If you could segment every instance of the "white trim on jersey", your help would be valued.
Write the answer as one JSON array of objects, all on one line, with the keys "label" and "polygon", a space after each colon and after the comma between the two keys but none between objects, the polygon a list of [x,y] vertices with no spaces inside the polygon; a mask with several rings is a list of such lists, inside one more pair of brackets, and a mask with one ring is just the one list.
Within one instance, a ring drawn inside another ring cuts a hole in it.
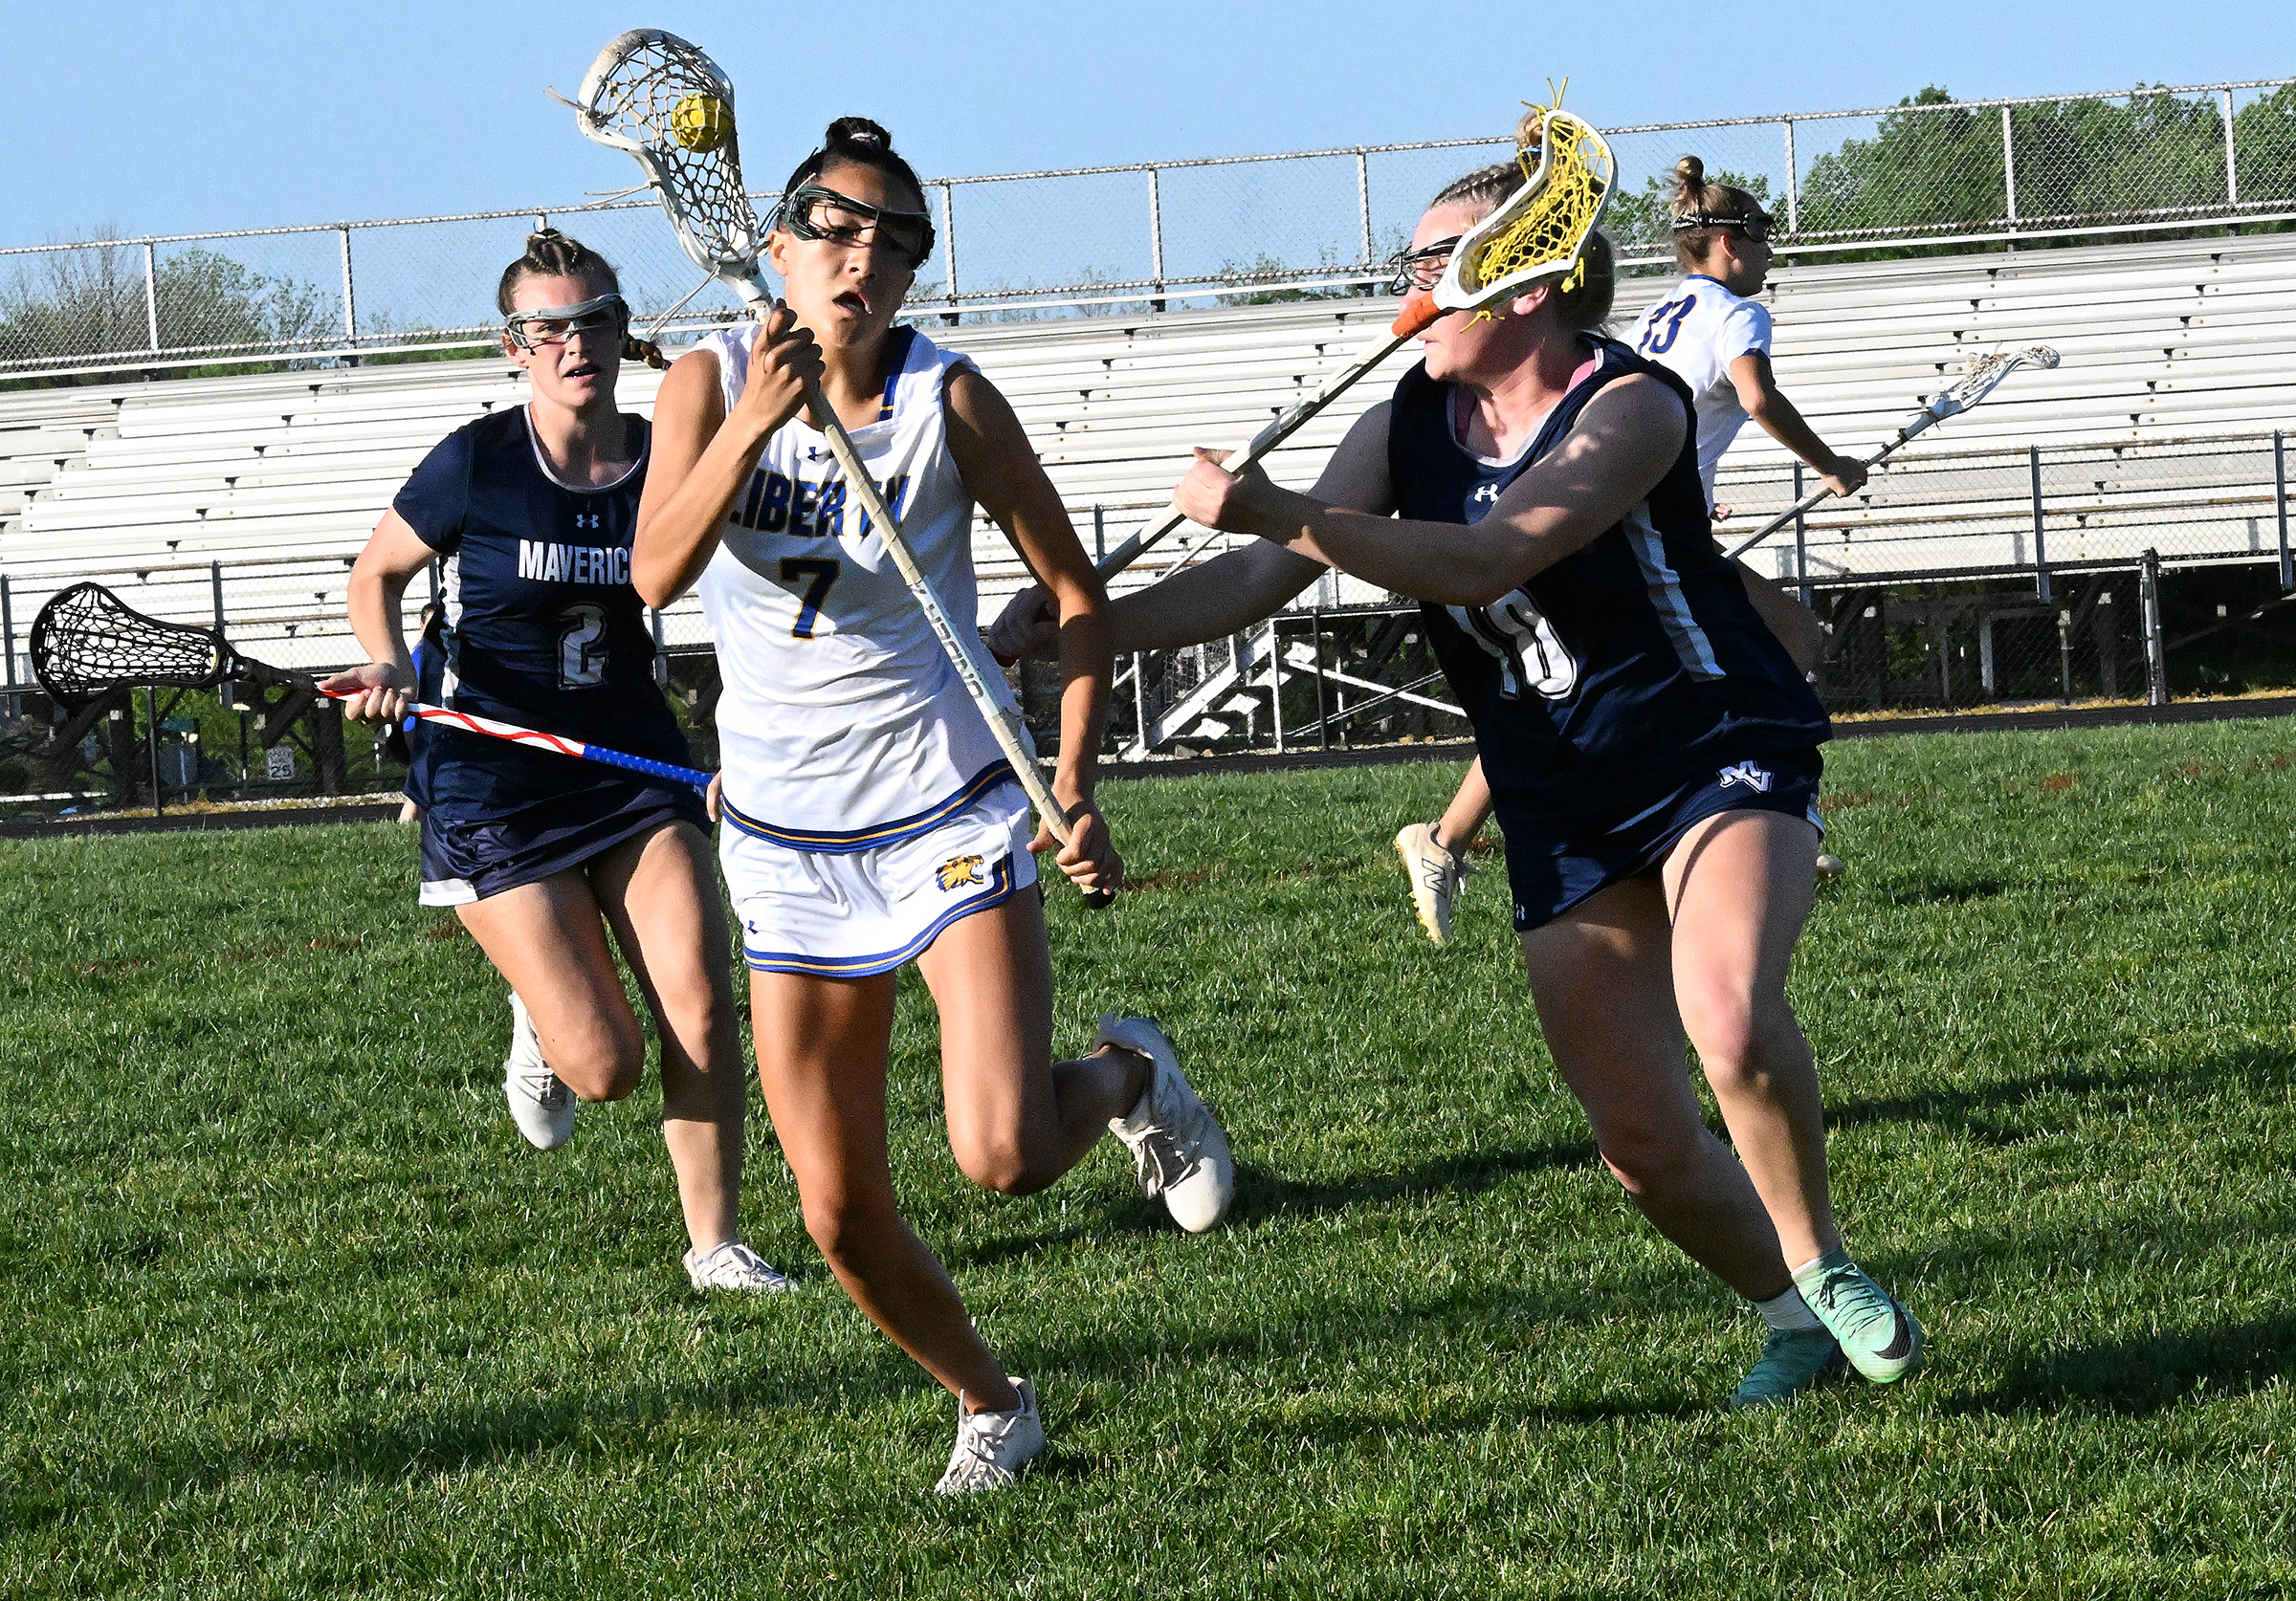
[{"label": "white trim on jersey", "polygon": [[1666,559],[1664,540],[1651,518],[1647,501],[1639,502],[1622,520],[1621,528],[1635,558],[1652,605],[1684,670],[1703,682],[1718,680],[1725,676],[1707,633],[1692,613],[1678,575]]},{"label": "white trim on jersey", "polygon": [[1751,352],[1771,353],[1772,324],[1769,312],[1759,301],[1736,295],[1706,274],[1688,274],[1676,288],[1641,315],[1626,340],[1637,353],[1674,371],[1690,390],[1695,407],[1699,470],[1710,502],[1720,459],[1748,419],[1728,368],[1737,358]]}]

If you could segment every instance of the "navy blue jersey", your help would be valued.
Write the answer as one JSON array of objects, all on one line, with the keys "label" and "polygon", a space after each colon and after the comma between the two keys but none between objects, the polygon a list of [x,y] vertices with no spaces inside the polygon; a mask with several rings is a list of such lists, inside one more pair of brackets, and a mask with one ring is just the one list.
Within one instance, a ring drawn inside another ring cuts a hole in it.
[{"label": "navy blue jersey", "polygon": [[[1697,465],[1695,432],[1688,427],[1677,460],[1642,504],[1593,540],[1490,606],[1423,606],[1436,655],[1475,729],[1487,777],[1501,806],[1554,818],[1596,816],[1674,786],[1705,767],[1759,754],[1812,747],[1828,736],[1828,721],[1815,695],[1747,598],[1739,574],[1714,545]],[[1589,338],[1592,362],[1516,458],[1500,464],[1471,454],[1458,440],[1451,385],[1427,379],[1423,363],[1404,375],[1395,393],[1388,436],[1389,469],[1401,516],[1410,519],[1474,524],[1521,472],[1561,443],[1589,401],[1608,384],[1638,373],[1663,384],[1691,410],[1682,380],[1613,340]]]},{"label": "navy blue jersey", "polygon": [[[442,559],[446,610],[437,697],[446,706],[673,763],[689,763],[689,747],[652,676],[655,650],[630,574],[630,552],[646,461],[644,421],[628,417],[639,444],[636,465],[620,481],[595,491],[566,487],[546,471],[520,406],[488,416],[454,431],[427,456],[393,501],[393,509]],[[416,747],[420,803],[449,818],[492,819],[563,796],[570,788],[651,783],[639,776],[432,724]]]}]

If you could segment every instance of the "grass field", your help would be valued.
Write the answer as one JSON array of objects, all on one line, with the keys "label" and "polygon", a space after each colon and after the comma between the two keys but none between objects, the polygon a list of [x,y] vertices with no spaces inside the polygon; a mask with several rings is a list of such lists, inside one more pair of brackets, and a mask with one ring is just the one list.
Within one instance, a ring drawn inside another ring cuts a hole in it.
[{"label": "grass field", "polygon": [[411,905],[411,836],[386,825],[0,845],[0,1593],[168,1595],[2285,1595],[2296,1584],[2289,1451],[2296,1445],[2296,1061],[2288,865],[2296,724],[2253,722],[2074,735],[1870,739],[1833,749],[1831,836],[1852,870],[1822,893],[1794,989],[1826,1072],[1837,1189],[1856,1249],[1929,1323],[1932,1366],[1895,1392],[1843,1385],[1776,1415],[1728,1416],[1719,1404],[1759,1345],[1759,1323],[1642,1226],[1605,1175],[1536,1039],[1495,875],[1469,885],[1453,948],[1426,945],[1408,917],[1387,837],[1446,795],[1454,765],[1112,785],[1106,798],[1145,888],[1103,917],[1053,900],[1064,1044],[1105,1004],[1160,1015],[1226,1114],[1246,1173],[1232,1222],[1206,1240],[1181,1239],[1137,1197],[1113,1145],[1047,1195],[1002,1200],[960,1181],[939,1127],[931,1015],[911,984],[895,1046],[895,1161],[914,1221],[948,1261],[996,1347],[1043,1388],[1054,1453],[1017,1492],[953,1505],[923,1493],[945,1458],[954,1409],[850,1308],[803,1238],[787,1175],[757,1129],[745,1230],[803,1287],[766,1303],[689,1294],[652,1093],[585,1113],[571,1148],[543,1157],[519,1142],[500,1105],[501,989],[449,917]]}]

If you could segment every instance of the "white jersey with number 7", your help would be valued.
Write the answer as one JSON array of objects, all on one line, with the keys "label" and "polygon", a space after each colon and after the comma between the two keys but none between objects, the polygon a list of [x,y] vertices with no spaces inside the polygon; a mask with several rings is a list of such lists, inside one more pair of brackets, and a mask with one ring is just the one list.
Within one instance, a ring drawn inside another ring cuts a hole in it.
[{"label": "white jersey with number 7", "polygon": [[[727,800],[797,848],[848,848],[935,810],[1005,764],[996,742],[850,487],[825,437],[800,415],[775,433],[719,525],[720,543],[697,584],[725,685],[717,712]],[[915,330],[894,329],[894,362],[876,420],[850,433],[960,631],[976,628],[977,591],[969,539],[973,504],[946,445],[944,385],[968,357],[942,351]],[[716,352],[728,411],[743,392],[756,322],[710,336],[700,347]],[[1010,697],[1001,679],[990,690]]]},{"label": "white jersey with number 7", "polygon": [[1772,322],[1768,309],[1755,300],[1738,296],[1711,277],[1690,274],[1669,294],[1646,310],[1624,339],[1638,353],[1666,366],[1681,377],[1691,391],[1696,408],[1698,470],[1711,503],[1719,460],[1748,418],[1729,373],[1730,364],[1747,352],[1771,353]]}]

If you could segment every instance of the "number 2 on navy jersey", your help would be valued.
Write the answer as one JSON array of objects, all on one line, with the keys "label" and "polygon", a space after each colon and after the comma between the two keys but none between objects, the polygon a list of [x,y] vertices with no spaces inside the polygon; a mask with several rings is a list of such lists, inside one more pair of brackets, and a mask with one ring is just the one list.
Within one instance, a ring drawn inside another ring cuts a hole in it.
[{"label": "number 2 on navy jersey", "polygon": [[607,626],[606,610],[598,604],[585,603],[570,606],[560,614],[559,657],[559,687],[563,690],[595,689],[605,681],[607,653],[602,640]]},{"label": "number 2 on navy jersey", "polygon": [[1551,622],[1536,608],[1526,590],[1519,589],[1486,607],[1446,607],[1453,620],[1488,653],[1499,661],[1502,698],[1518,699],[1527,689],[1550,700],[1565,699],[1577,689],[1580,667],[1565,647]]},{"label": "number 2 on navy jersey", "polygon": [[806,640],[815,638],[815,626],[829,590],[841,574],[841,561],[832,559],[784,558],[780,562],[781,577],[785,582],[804,578],[809,579],[802,598],[800,609],[791,630],[792,638]]},{"label": "number 2 on navy jersey", "polygon": [[1657,356],[1669,351],[1676,340],[1683,321],[1697,303],[1696,296],[1688,296],[1679,300],[1659,305],[1647,314],[1645,329],[1637,345],[1644,355]]}]

